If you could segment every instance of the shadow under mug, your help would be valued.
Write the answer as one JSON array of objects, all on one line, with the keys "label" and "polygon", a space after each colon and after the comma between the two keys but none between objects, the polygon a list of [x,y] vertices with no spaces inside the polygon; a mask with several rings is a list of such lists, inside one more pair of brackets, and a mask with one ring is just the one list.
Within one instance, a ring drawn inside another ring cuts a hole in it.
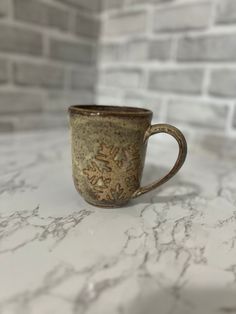
[{"label": "shadow under mug", "polygon": [[[152,111],[143,108],[112,106],[90,105],[77,105],[69,107],[72,153],[72,160],[73,178],[76,189],[88,203],[101,207],[119,207],[125,204],[131,199],[141,195],[160,186],[176,174],[183,164],[185,160],[187,152],[187,144],[184,136],[176,127],[166,124],[157,124],[151,125]],[[166,133],[172,135],[178,143],[179,147],[179,152],[178,157],[172,169],[162,178],[146,186],[142,187],[140,185],[145,159],[148,138],[152,135],[159,133]]]}]

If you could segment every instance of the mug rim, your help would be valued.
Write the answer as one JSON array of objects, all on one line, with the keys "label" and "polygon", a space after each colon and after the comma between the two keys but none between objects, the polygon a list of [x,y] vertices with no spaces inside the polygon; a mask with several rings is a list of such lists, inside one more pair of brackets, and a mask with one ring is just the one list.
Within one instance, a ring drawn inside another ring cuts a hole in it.
[{"label": "mug rim", "polygon": [[97,116],[146,116],[144,117],[151,116],[153,114],[151,110],[139,107],[122,106],[114,105],[97,105],[93,104],[95,105],[73,105],[68,108],[69,113],[76,113],[84,115]]}]

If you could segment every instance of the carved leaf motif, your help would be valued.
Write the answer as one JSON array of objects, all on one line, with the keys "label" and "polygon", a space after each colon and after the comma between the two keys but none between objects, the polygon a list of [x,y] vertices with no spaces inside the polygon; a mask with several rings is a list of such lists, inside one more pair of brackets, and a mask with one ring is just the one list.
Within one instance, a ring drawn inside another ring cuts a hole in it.
[{"label": "carved leaf motif", "polygon": [[127,177],[125,181],[126,181],[127,187],[130,189],[128,190],[132,190],[136,188],[136,185],[137,179],[135,175],[134,175]]},{"label": "carved leaf motif", "polygon": [[[128,197],[127,191],[133,191],[137,186],[137,179],[134,174],[138,165],[139,161],[139,152],[135,147],[129,146],[125,148],[121,148],[113,146],[109,146],[103,143],[102,143],[99,148],[98,152],[95,157],[97,161],[91,161],[88,165],[82,172],[87,176],[88,180],[93,186],[94,190],[95,189],[98,200],[120,200]],[[123,176],[127,176],[127,173],[131,175],[125,179],[125,182],[119,182],[119,177]]]},{"label": "carved leaf motif", "polygon": [[88,166],[88,167],[83,170],[83,172],[87,177],[89,181],[92,185],[96,185],[101,186],[103,185],[106,186],[103,177],[104,173],[103,172],[93,160]]},{"label": "carved leaf motif", "polygon": [[125,194],[124,188],[122,188],[120,183],[117,183],[114,189],[111,188],[110,195],[111,195],[111,199],[120,199],[124,198]]},{"label": "carved leaf motif", "polygon": [[114,167],[117,167],[121,168],[122,164],[120,159],[119,158],[119,154],[120,150],[118,147],[110,146],[110,147],[104,144],[101,144],[100,148],[97,155],[96,154],[96,159],[101,161],[105,162],[105,163],[107,167],[110,171],[114,171]]}]

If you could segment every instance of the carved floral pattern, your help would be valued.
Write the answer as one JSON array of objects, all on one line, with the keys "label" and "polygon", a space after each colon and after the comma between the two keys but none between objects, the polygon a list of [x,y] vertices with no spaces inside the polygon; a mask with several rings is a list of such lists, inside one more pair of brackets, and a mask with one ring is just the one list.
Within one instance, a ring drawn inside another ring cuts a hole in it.
[{"label": "carved floral pattern", "polygon": [[137,168],[139,164],[139,154],[137,150],[134,146],[128,146],[124,148],[120,148],[115,146],[109,146],[103,143],[102,143],[99,148],[94,161],[90,161],[87,166],[83,171],[87,178],[89,182],[93,187],[96,192],[96,196],[98,200],[118,200],[125,199],[130,197],[130,192],[134,192],[137,187],[138,181],[137,174]]}]

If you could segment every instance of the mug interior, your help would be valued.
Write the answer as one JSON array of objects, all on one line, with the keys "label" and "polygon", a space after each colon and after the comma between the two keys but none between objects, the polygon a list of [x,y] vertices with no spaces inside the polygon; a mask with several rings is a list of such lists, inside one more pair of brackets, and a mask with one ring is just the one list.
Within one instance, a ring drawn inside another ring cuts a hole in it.
[{"label": "mug interior", "polygon": [[102,105],[74,105],[69,107],[69,112],[71,113],[75,113],[89,115],[112,115],[117,116],[121,115],[138,116],[145,116],[152,115],[152,111],[151,111],[147,109],[135,107],[118,106]]}]

